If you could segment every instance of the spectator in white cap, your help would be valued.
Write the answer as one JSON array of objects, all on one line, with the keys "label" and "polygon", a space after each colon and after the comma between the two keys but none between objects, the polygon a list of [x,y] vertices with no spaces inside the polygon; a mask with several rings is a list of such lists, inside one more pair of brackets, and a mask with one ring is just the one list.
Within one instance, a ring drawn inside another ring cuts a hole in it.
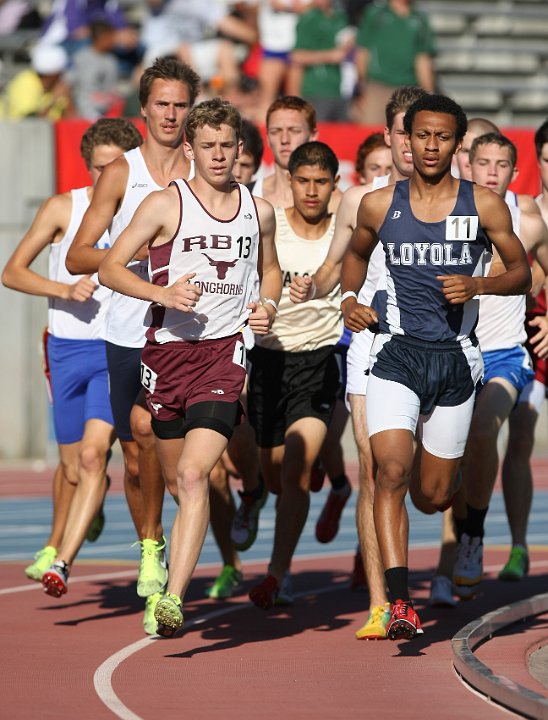
[{"label": "spectator in white cap", "polygon": [[43,117],[55,120],[74,114],[70,88],[63,75],[68,63],[67,55],[64,49],[59,46],[40,43],[31,50],[31,66],[17,74],[7,86],[4,113],[8,118],[17,119],[28,117]]}]

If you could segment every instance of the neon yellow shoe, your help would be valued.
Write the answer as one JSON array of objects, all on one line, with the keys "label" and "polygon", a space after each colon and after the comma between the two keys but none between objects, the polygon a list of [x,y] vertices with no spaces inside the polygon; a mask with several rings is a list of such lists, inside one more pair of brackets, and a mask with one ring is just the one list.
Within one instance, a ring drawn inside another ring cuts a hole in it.
[{"label": "neon yellow shoe", "polygon": [[143,620],[143,627],[146,634],[151,635],[157,634],[157,628],[158,624],[155,615],[155,610],[159,601],[163,596],[163,592],[158,592],[151,595],[146,598],[144,615]]},{"label": "neon yellow shoe", "polygon": [[162,591],[167,584],[168,574],[165,553],[166,542],[164,537],[161,541],[152,540],[147,538],[140,541],[141,549],[141,558],[139,574],[137,585],[137,594],[141,597],[148,597],[158,592]]},{"label": "neon yellow shoe", "polygon": [[57,549],[50,545],[48,545],[38,551],[34,556],[34,562],[25,568],[24,572],[28,578],[40,582],[44,574],[54,562],[57,556]]},{"label": "neon yellow shoe", "polygon": [[242,573],[230,565],[224,565],[224,566],[220,574],[211,586],[206,591],[206,596],[212,599],[226,599],[232,596],[235,589],[241,585],[242,579]]},{"label": "neon yellow shoe", "polygon": [[370,612],[367,621],[363,627],[356,632],[356,638],[361,640],[378,639],[386,639],[387,635],[387,626],[391,618],[391,607],[389,602],[384,605],[374,606]]},{"label": "neon yellow shoe", "polygon": [[500,580],[517,582],[524,578],[528,574],[529,568],[529,563],[528,552],[526,548],[522,546],[513,546],[510,555],[509,560],[499,573],[498,577]]},{"label": "neon yellow shoe", "polygon": [[157,622],[157,634],[167,638],[173,637],[183,625],[183,621],[182,602],[179,596],[166,592],[156,605],[154,615]]}]

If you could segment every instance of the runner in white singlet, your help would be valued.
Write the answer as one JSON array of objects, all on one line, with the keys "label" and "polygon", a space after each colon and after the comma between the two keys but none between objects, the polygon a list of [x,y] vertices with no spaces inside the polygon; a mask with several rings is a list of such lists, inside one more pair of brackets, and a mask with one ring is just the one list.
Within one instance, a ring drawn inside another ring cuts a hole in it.
[{"label": "runner in white singlet", "polygon": [[[75,277],[69,274],[65,266],[65,256],[93,196],[93,186],[52,197],[42,206],[33,224],[6,265],[2,282],[16,290],[48,297],[47,361],[49,366],[56,437],[59,445],[60,463],[54,479],[54,507],[52,531],[45,547],[38,551],[34,563],[25,569],[28,577],[43,581],[47,593],[58,596],[66,592],[69,569],[84,539],[97,539],[104,522],[101,507],[106,487],[106,457],[113,440],[113,422],[109,399],[104,334],[104,321],[112,292],[99,284],[96,275]],[[118,119],[101,119],[85,131],[82,139],[81,152],[95,185],[105,166],[127,150],[140,144],[143,138],[129,121]],[[43,277],[29,268],[42,249],[49,246],[49,278]],[[98,248],[108,249],[110,242],[107,231],[98,239]]]},{"label": "runner in white singlet", "polygon": [[[146,124],[146,138],[141,148],[112,164],[99,182],[90,209],[86,214],[67,256],[67,266],[71,272],[95,272],[106,252],[95,247],[97,240],[107,227],[113,226],[113,246],[117,241],[118,235],[130,221],[140,202],[152,192],[165,187],[176,178],[189,178],[193,167],[181,150],[184,132],[184,121],[198,94],[200,81],[193,69],[175,59],[161,58],[144,71],[140,81],[141,112]],[[115,295],[112,300],[107,321],[107,356],[109,368],[110,392],[116,431],[123,449],[125,468],[124,485],[128,504],[141,547],[141,560],[137,585],[137,595],[146,598],[144,626],[146,632],[155,633],[154,608],[167,582],[165,547],[161,518],[165,488],[157,456],[150,415],[141,396],[140,371],[140,356],[144,341],[146,304]],[[144,251],[131,259],[132,270],[144,279],[148,279]]]}]

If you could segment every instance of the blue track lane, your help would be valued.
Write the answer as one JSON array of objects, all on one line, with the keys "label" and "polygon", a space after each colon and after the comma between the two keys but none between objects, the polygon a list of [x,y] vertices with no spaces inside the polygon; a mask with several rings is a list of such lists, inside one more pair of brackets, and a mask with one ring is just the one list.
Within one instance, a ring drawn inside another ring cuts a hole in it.
[{"label": "blue track lane", "polygon": [[[36,550],[43,546],[49,532],[51,517],[51,500],[47,498],[31,499],[2,499],[0,506],[0,561],[31,559]],[[105,506],[106,524],[102,535],[95,544],[85,542],[79,554],[80,559],[130,561],[139,559],[139,547],[132,547],[135,537],[124,495],[108,495]],[[311,494],[311,506],[308,520],[297,549],[298,556],[354,552],[357,541],[354,516],[357,493],[353,493],[345,509],[337,538],[331,544],[323,545],[316,541],[314,533],[315,523],[327,495],[327,489],[317,494]],[[440,541],[441,515],[427,516],[418,512],[409,504],[411,544],[415,546],[430,546]],[[274,526],[274,499],[272,495],[262,512],[258,537],[253,547],[241,555],[242,561],[267,560],[271,552]],[[497,492],[493,497],[487,519],[485,541],[487,545],[510,544],[510,536],[501,494]],[[529,525],[528,540],[530,545],[548,543],[548,491],[536,491]],[[209,531],[200,559],[200,564],[220,564],[220,558],[212,535]],[[176,509],[175,505],[167,495],[164,510],[164,526],[169,531]]]}]

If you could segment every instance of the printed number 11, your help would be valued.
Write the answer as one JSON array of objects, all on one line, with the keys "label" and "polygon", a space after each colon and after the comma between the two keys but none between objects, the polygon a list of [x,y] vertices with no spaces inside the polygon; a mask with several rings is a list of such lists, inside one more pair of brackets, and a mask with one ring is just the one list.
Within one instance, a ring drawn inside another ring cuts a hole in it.
[{"label": "printed number 11", "polygon": [[[470,239],[471,229],[471,222],[470,217],[463,217],[455,216],[451,223],[455,226],[455,238],[463,238]],[[466,229],[466,233],[464,234],[461,233],[461,222],[465,229]]]}]

